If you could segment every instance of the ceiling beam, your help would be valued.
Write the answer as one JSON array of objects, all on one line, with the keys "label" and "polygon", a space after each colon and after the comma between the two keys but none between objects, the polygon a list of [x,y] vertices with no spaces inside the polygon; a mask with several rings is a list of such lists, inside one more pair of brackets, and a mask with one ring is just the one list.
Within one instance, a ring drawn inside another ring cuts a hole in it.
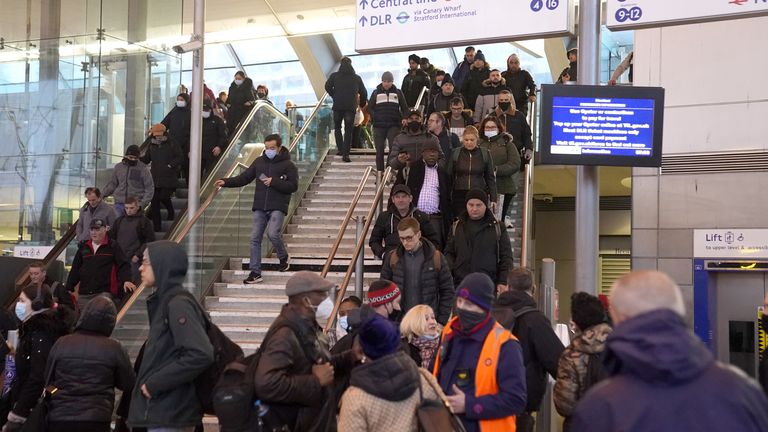
[{"label": "ceiling beam", "polygon": [[318,99],[320,99],[325,93],[324,85],[327,78],[330,74],[338,68],[339,62],[342,58],[342,54],[332,34],[322,34],[316,35],[289,37],[288,40],[299,59],[310,81]]}]

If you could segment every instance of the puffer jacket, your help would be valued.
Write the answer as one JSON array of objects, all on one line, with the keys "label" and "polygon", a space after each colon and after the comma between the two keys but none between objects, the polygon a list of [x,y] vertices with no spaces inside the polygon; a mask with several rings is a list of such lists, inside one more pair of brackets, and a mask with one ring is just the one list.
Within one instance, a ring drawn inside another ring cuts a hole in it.
[{"label": "puffer jacket", "polygon": [[290,154],[286,148],[281,146],[276,156],[271,160],[263,154],[253,162],[246,171],[237,176],[224,179],[224,187],[242,187],[256,180],[261,174],[272,178],[271,186],[267,186],[260,180],[255,182],[254,198],[252,210],[270,211],[277,210],[287,214],[291,196],[298,188],[298,171],[296,165],[290,160]]},{"label": "puffer jacket", "polygon": [[476,122],[480,122],[485,117],[493,111],[497,105],[498,97],[499,93],[503,90],[509,90],[506,85],[506,80],[502,77],[500,82],[495,84],[489,79],[487,79],[482,82],[482,86],[475,101],[474,110],[474,118]]},{"label": "puffer jacket", "polygon": [[169,111],[169,112],[161,122],[167,128],[169,136],[178,144],[185,154],[189,152],[190,146],[190,135],[191,113],[189,97],[187,95],[186,99],[187,105],[183,108],[176,106]]},{"label": "puffer jacket", "polygon": [[93,219],[102,219],[108,226],[112,226],[117,218],[117,214],[113,206],[103,201],[102,201],[93,209],[87,201],[81,208],[79,212],[79,217],[76,224],[76,230],[77,240],[81,242],[86,241],[90,239],[90,224]]},{"label": "puffer jacket", "polygon": [[475,238],[469,238],[467,224],[469,219],[466,212],[459,217],[452,228],[445,251],[445,255],[453,272],[454,281],[458,283],[470,273],[479,272],[485,273],[497,284],[506,284],[508,273],[512,266],[513,259],[511,245],[505,225],[498,222],[494,217],[490,209],[487,209],[484,218],[480,221],[483,225],[482,229],[478,232]]},{"label": "puffer jacket", "polygon": [[435,378],[425,371],[420,370],[405,353],[399,351],[359,366],[352,371],[351,385],[342,398],[338,428],[339,432],[387,432],[391,431],[406,432],[416,432],[418,428],[416,410],[422,400],[441,400],[444,396],[434,390],[440,388]]},{"label": "puffer jacket", "polygon": [[217,157],[213,155],[213,150],[215,147],[219,147],[223,153],[227,146],[228,140],[226,131],[226,127],[222,119],[215,115],[212,115],[208,118],[202,118],[202,139],[201,160],[207,160],[216,159]]},{"label": "puffer jacket", "polygon": [[234,134],[237,126],[254,106],[252,105],[248,106],[244,105],[249,102],[252,104],[256,101],[253,82],[250,78],[245,78],[239,87],[233,80],[229,88],[227,102],[228,108],[226,118],[227,126],[230,134]]},{"label": "puffer jacket", "polygon": [[102,189],[103,197],[114,196],[116,203],[125,203],[128,197],[134,197],[139,200],[140,207],[146,207],[151,201],[154,194],[154,184],[150,169],[142,161],[137,161],[135,166],[130,165],[124,161],[115,165],[110,182]]},{"label": "puffer jacket", "polygon": [[[391,145],[388,160],[388,165],[397,170],[404,168],[407,165],[402,163],[397,159],[398,154],[404,152],[410,155],[409,163],[421,162],[421,150],[424,145],[429,142],[433,142],[439,146],[439,141],[437,137],[427,131],[421,129],[414,133],[404,127],[402,132],[396,136]],[[445,157],[441,149],[439,159],[442,161]]]},{"label": "puffer jacket", "polygon": [[[199,304],[187,295],[180,295],[186,291],[183,285],[188,267],[186,250],[172,241],[151,242],[147,247],[156,282],[155,291],[146,300],[150,329],[137,379],[132,393],[128,421],[130,427],[163,428],[179,428],[194,427],[202,420],[203,412],[195,390],[194,380],[214,361],[214,352],[206,333],[204,312]],[[147,399],[140,389],[145,384],[151,397]]]},{"label": "puffer jacket", "polygon": [[482,89],[482,83],[490,77],[490,69],[486,66],[480,69],[475,68],[473,64],[466,79],[462,84],[460,92],[464,96],[467,103],[466,107],[474,111],[477,98]]},{"label": "puffer jacket", "polygon": [[481,138],[478,146],[488,149],[490,153],[495,167],[496,187],[498,194],[515,194],[517,190],[515,175],[520,170],[521,162],[520,154],[513,141],[513,137],[506,133],[502,133],[490,139]]},{"label": "puffer jacket", "polygon": [[[418,304],[424,304],[430,306],[435,314],[436,321],[444,326],[450,317],[454,301],[454,287],[450,269],[446,259],[441,253],[439,257],[441,264],[439,270],[435,265],[435,254],[440,253],[430,241],[422,240],[423,261],[418,286],[407,288],[420,290],[420,300]],[[381,270],[381,278],[395,282],[403,293],[406,286],[406,282],[409,278],[406,274],[406,265],[404,256],[406,252],[403,246],[399,245],[398,247],[386,255]],[[403,313],[407,311],[416,304],[407,304],[403,303]],[[395,253],[398,258],[394,267],[391,265]],[[403,296],[404,301],[407,296]]]},{"label": "puffer jacket", "polygon": [[598,354],[604,352],[606,340],[612,331],[610,325],[603,323],[591,327],[575,337],[561,355],[558,365],[557,380],[554,386],[553,395],[555,406],[559,414],[566,418],[566,423],[570,423],[570,418],[577,402],[586,392],[588,386],[596,383],[586,383],[590,354]]},{"label": "puffer jacket", "polygon": [[185,159],[185,157],[179,145],[170,137],[166,134],[158,138],[151,136],[147,138],[148,145],[147,149],[140,159],[144,164],[150,164],[150,169],[154,183],[155,188],[169,188],[174,189],[178,187],[178,171]]},{"label": "puffer jacket", "polygon": [[116,388],[127,394],[131,393],[135,380],[135,375],[129,359],[119,342],[109,337],[115,326],[117,311],[111,299],[101,296],[90,301],[82,312],[74,334],[61,337],[52,348],[48,359],[46,376],[51,375],[50,383],[59,389],[50,399],[48,419],[57,422],[111,422]]},{"label": "puffer jacket", "polygon": [[459,190],[468,191],[474,189],[484,190],[490,197],[490,202],[498,202],[497,188],[495,174],[495,168],[493,159],[490,153],[487,149],[477,146],[472,151],[462,147],[454,149],[452,156],[448,159],[446,170],[451,180],[454,191]]},{"label": "puffer jacket", "polygon": [[394,84],[386,91],[380,83],[372,93],[367,106],[368,112],[372,114],[373,128],[381,128],[400,127],[402,119],[406,117],[408,113],[408,107],[402,92]]}]

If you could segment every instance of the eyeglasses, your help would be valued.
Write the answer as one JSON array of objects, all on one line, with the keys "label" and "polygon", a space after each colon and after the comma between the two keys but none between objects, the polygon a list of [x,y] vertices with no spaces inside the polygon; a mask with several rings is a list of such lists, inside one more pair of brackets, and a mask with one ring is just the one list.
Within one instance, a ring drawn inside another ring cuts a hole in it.
[{"label": "eyeglasses", "polygon": [[417,235],[413,235],[409,236],[400,236],[399,238],[401,242],[410,242],[414,240],[416,236]]}]

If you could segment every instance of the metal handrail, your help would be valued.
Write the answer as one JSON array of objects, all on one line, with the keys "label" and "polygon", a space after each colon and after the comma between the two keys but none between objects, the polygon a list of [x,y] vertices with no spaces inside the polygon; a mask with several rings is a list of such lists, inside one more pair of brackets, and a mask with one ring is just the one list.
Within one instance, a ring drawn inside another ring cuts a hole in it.
[{"label": "metal handrail", "polygon": [[324,332],[327,333],[334,326],[339,307],[345,296],[347,287],[351,279],[352,272],[365,244],[367,233],[370,228],[374,215],[377,209],[378,202],[383,199],[383,194],[386,184],[393,172],[392,167],[387,167],[382,178],[382,182],[377,186],[376,193],[374,200],[370,207],[366,217],[364,227],[360,236],[357,241],[352,258],[345,274],[344,278],[338,288],[339,290],[336,297],[331,315],[325,325]]},{"label": "metal handrail", "polygon": [[412,108],[417,111],[422,104],[421,103],[425,94],[429,92],[429,88],[426,86],[424,87],[423,87],[417,100],[416,105]]},{"label": "metal handrail", "polygon": [[525,267],[529,267],[529,263],[528,250],[530,246],[529,238],[531,237],[532,202],[534,166],[536,142],[538,137],[537,130],[537,126],[538,118],[536,114],[537,102],[531,102],[529,109],[529,125],[531,126],[533,147],[530,161],[524,171],[524,182],[522,218],[521,245],[521,251],[520,266]]},{"label": "metal handrail", "polygon": [[[210,205],[218,194],[221,188],[217,187],[200,206],[199,208],[189,221],[178,231],[169,240],[179,243],[184,239],[191,229],[193,225],[197,223],[200,218]],[[120,323],[123,318],[126,314],[128,310],[132,307],[146,287],[142,282],[134,291],[119,311],[116,318],[116,323]],[[238,161],[228,171],[226,177],[230,177],[239,168],[243,168],[247,169],[248,165]]]},{"label": "metal handrail", "polygon": [[352,200],[348,208],[328,257],[324,265],[321,275],[324,279],[328,273],[340,245],[346,232],[346,229],[362,194],[364,188],[373,170],[372,166],[368,166],[365,171],[361,180],[356,190]]},{"label": "metal handrail", "polygon": [[304,125],[299,131],[296,136],[292,141],[288,149],[290,153],[298,143],[303,136],[306,131],[310,126],[311,122],[316,116],[322,106],[325,102],[329,95],[328,93],[325,93],[320,99],[313,110],[310,114],[304,121]]}]

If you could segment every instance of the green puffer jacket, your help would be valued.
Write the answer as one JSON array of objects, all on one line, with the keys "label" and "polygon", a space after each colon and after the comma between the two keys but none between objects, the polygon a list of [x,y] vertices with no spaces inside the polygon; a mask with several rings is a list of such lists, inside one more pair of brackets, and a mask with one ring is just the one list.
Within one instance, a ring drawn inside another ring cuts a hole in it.
[{"label": "green puffer jacket", "polygon": [[521,160],[520,155],[513,141],[513,137],[510,134],[502,133],[490,139],[484,138],[480,139],[479,146],[489,150],[496,170],[496,188],[498,194],[515,194],[517,190],[515,174],[519,172],[521,165]]}]

